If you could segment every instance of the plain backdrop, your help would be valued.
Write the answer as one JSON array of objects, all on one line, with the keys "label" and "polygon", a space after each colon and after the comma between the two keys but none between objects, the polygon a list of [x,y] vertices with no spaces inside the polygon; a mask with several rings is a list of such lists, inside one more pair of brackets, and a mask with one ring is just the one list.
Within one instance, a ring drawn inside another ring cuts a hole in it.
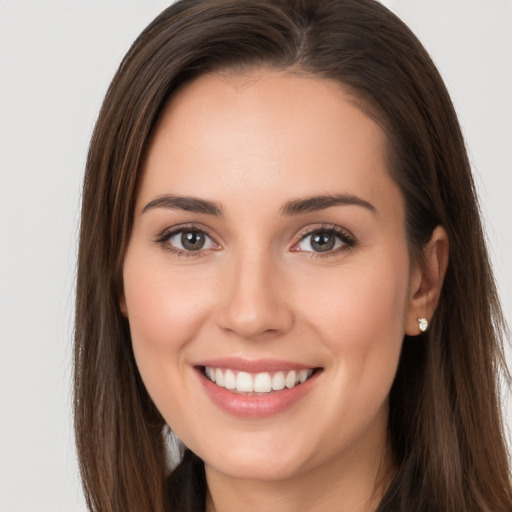
[{"label": "plain backdrop", "polygon": [[[81,182],[88,143],[104,93],[119,62],[136,35],[170,2],[159,0],[0,0],[0,512],[85,512],[73,446],[71,412],[71,371],[74,277]],[[467,140],[479,190],[496,273],[508,321],[512,320],[512,6],[511,0],[389,0],[385,3],[407,22],[433,56],[452,94]],[[507,409],[507,422],[512,425],[512,411]]]}]

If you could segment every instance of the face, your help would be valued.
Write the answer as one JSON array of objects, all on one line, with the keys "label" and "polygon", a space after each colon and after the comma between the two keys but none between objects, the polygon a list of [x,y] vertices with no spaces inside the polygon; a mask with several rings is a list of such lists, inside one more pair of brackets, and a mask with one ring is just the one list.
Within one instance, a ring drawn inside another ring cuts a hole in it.
[{"label": "face", "polygon": [[263,71],[242,76],[208,75],[186,86],[165,108],[148,149],[136,204],[133,229],[124,264],[124,292],[120,307],[129,320],[136,362],[148,392],[165,419],[182,441],[205,461],[207,470],[249,479],[283,479],[333,466],[372,464],[385,452],[388,395],[395,375],[415,285],[406,242],[403,199],[387,168],[385,135],[340,86],[324,80]]}]

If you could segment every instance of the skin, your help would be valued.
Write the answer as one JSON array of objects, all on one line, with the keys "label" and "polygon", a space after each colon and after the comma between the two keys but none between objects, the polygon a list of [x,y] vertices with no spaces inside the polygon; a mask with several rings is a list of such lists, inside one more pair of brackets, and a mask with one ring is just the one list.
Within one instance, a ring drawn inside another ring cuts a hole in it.
[{"label": "skin", "polygon": [[[124,265],[124,294],[120,299],[121,309],[129,320],[135,357],[144,382],[159,411],[183,442],[204,460],[208,484],[207,511],[374,511],[394,469],[386,437],[389,392],[395,375],[404,334],[419,335],[418,317],[432,318],[447,262],[448,245],[445,230],[437,228],[425,250],[427,267],[411,263],[406,239],[404,201],[386,166],[386,135],[339,85],[328,81],[281,72],[255,70],[247,74],[204,75],[182,89],[165,108],[148,149],[136,205],[133,230]],[[228,356],[250,359],[275,358],[324,369],[306,395],[290,407],[268,418],[240,418],[221,410],[204,392],[192,364],[200,360]],[[282,206],[298,198],[347,193],[373,205],[339,204],[319,210],[283,216]],[[148,204],[165,194],[193,197],[213,202],[222,209],[222,216]],[[180,237],[164,240],[161,233],[182,226],[204,230],[209,235],[204,250],[177,254]],[[327,226],[340,228],[355,240],[353,247],[339,240],[332,251],[316,253],[305,234]]]}]

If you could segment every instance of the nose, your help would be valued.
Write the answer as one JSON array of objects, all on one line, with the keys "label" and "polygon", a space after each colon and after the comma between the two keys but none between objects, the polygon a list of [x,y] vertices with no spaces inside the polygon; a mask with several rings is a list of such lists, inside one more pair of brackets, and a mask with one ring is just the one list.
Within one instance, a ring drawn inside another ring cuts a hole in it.
[{"label": "nose", "polygon": [[218,324],[223,330],[235,333],[242,338],[252,340],[273,337],[286,332],[292,327],[294,320],[293,313],[286,295],[282,273],[269,254],[253,252],[238,259],[226,268],[219,293],[221,299],[218,311]]}]

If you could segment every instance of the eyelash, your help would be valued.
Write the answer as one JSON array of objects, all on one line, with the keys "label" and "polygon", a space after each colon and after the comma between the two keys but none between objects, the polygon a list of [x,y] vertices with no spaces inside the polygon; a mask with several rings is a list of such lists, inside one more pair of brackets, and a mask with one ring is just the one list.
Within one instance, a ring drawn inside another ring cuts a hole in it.
[{"label": "eyelash", "polygon": [[[332,256],[334,254],[354,248],[357,244],[356,238],[347,230],[335,225],[322,225],[311,229],[304,230],[299,236],[299,240],[292,246],[291,252],[303,252],[308,253],[308,257],[321,258]],[[173,246],[169,242],[172,237],[184,232],[192,232],[204,235],[214,244],[221,248],[204,228],[193,225],[183,225],[170,229],[164,230],[154,241],[166,250],[180,257],[196,257],[201,256],[210,249],[200,249],[196,251],[188,250],[183,250]],[[342,242],[342,246],[331,250],[325,251],[324,253],[315,251],[302,251],[295,249],[300,243],[315,234],[325,234],[332,235]]]},{"label": "eyelash", "polygon": [[299,241],[295,243],[291,250],[294,252],[299,252],[299,250],[294,251],[294,248],[309,237],[311,237],[317,234],[327,234],[335,237],[342,242],[342,246],[331,250],[325,251],[324,253],[315,251],[301,251],[308,253],[308,257],[319,258],[329,257],[340,252],[352,249],[357,245],[357,241],[353,234],[345,229],[335,225],[322,225],[311,229],[307,229],[299,235],[300,237]]},{"label": "eyelash", "polygon": [[200,249],[196,251],[187,250],[183,250],[173,246],[169,242],[171,238],[178,234],[185,232],[192,232],[204,235],[216,245],[218,245],[204,228],[193,225],[183,225],[173,228],[164,230],[156,239],[155,242],[160,245],[169,252],[181,257],[197,257],[202,255],[208,250]]}]

